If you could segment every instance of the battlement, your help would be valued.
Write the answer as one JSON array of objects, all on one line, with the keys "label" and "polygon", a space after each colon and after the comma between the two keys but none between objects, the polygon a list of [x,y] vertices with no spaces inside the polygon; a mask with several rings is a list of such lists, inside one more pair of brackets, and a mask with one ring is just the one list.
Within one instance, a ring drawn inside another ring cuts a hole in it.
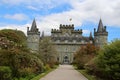
[{"label": "battlement", "polygon": [[41,35],[40,34],[39,30],[40,29],[36,28],[33,30],[29,30],[29,27],[27,27],[27,35],[32,34],[30,35],[35,34]]},{"label": "battlement", "polygon": [[53,29],[52,28],[51,33],[61,33],[62,31],[57,29]]},{"label": "battlement", "polygon": [[70,32],[75,33],[81,33],[82,35],[82,32],[83,34],[82,29],[77,29],[79,30],[73,30]]},{"label": "battlement", "polygon": [[74,29],[74,24],[68,25],[64,25],[60,24],[60,29]]},{"label": "battlement", "polygon": [[94,36],[103,35],[108,36],[108,32],[106,30],[106,26],[104,26],[101,31],[96,31],[96,28],[94,28]]}]

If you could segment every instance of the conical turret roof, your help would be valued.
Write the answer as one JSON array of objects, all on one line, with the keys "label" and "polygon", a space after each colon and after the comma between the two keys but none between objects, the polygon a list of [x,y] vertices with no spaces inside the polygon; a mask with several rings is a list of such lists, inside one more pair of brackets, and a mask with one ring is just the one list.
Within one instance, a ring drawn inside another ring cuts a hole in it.
[{"label": "conical turret roof", "polygon": [[97,32],[102,32],[103,30],[103,24],[101,19],[100,19]]},{"label": "conical turret roof", "polygon": [[32,31],[36,31],[37,27],[35,19],[34,19],[32,23],[31,30]]}]

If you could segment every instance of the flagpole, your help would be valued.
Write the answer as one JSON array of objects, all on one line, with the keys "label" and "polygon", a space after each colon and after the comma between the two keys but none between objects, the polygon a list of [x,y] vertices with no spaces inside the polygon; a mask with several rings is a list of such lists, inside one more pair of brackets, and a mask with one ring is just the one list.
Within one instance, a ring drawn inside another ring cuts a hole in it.
[{"label": "flagpole", "polygon": [[72,24],[72,18],[69,19],[70,24]]}]

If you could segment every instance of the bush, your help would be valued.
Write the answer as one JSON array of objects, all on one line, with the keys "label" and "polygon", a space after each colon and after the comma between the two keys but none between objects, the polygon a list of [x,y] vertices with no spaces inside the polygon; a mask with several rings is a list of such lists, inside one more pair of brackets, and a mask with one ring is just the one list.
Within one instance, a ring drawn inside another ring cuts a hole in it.
[{"label": "bush", "polygon": [[19,76],[24,77],[28,76],[32,74],[33,74],[34,70],[33,72],[33,69],[28,67],[29,68],[18,69],[19,73],[20,73]]},{"label": "bush", "polygon": [[29,75],[30,73],[37,74],[41,73],[43,70],[43,64],[41,60],[35,55],[31,53],[23,52],[21,51],[19,52],[15,50],[16,51],[11,50],[13,51],[9,50],[1,50],[0,53],[0,58],[1,56],[0,61],[1,59],[0,65],[2,66],[6,65],[4,66],[9,66],[10,67],[12,71],[12,75],[13,77],[17,77],[17,78]]},{"label": "bush", "polygon": [[0,80],[12,80],[12,69],[11,71],[10,67],[6,66],[0,66]]},{"label": "bush", "polygon": [[104,47],[100,52],[97,58],[96,63],[98,68],[102,74],[99,76],[105,79],[106,80],[120,80],[120,40],[117,40],[111,43],[111,44]]},{"label": "bush", "polygon": [[[29,80],[31,76],[32,78],[34,75],[35,74],[36,75],[42,72],[43,72],[43,62],[41,60],[41,58],[40,58],[36,55],[30,52],[27,47],[26,44],[26,38],[25,34],[21,31],[8,29],[3,29],[5,30],[0,30],[0,36],[1,40],[0,42],[3,43],[5,43],[1,45],[0,43],[0,66],[9,66],[12,72],[11,71],[12,79],[14,78],[16,80],[21,78],[22,79],[21,77],[25,77],[27,79],[25,80]],[[11,79],[6,79],[9,80]]]},{"label": "bush", "polygon": [[49,65],[47,63],[44,67],[44,71],[47,71],[51,69]]},{"label": "bush", "polygon": [[18,76],[21,77],[29,76],[29,75],[42,73],[43,71],[43,64],[39,58],[33,54],[31,52],[30,54],[26,53],[19,53],[21,54],[17,54],[14,58],[15,58],[15,64],[18,64],[16,65],[15,66],[15,67],[17,71]]},{"label": "bush", "polygon": [[84,67],[88,74],[92,75],[101,76],[102,73],[101,72],[97,66],[97,64],[95,62],[97,58],[96,56],[95,58],[94,58],[87,63],[86,63]]},{"label": "bush", "polygon": [[74,65],[75,63],[78,69],[83,69],[86,63],[87,63],[97,55],[97,51],[100,49],[96,47],[92,44],[87,44],[87,45],[80,48],[76,53],[74,57],[75,57],[74,61]]}]

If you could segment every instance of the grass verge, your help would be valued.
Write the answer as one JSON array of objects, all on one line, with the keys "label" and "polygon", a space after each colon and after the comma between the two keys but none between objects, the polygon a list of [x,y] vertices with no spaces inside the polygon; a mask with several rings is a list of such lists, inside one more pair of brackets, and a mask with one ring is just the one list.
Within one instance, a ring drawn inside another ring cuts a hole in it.
[{"label": "grass verge", "polygon": [[50,70],[43,72],[45,73],[40,74],[30,80],[39,80],[43,77],[47,75],[49,73],[57,68],[59,66],[55,67],[54,69],[50,69]]},{"label": "grass verge", "polygon": [[95,76],[88,74],[85,69],[80,69],[82,70],[77,69],[76,65],[73,65],[74,69],[75,69],[81,73],[83,75],[89,80],[98,80]]},{"label": "grass verge", "polygon": [[82,74],[89,80],[98,80],[95,76],[91,75],[90,75],[85,71],[87,70],[77,70]]}]

